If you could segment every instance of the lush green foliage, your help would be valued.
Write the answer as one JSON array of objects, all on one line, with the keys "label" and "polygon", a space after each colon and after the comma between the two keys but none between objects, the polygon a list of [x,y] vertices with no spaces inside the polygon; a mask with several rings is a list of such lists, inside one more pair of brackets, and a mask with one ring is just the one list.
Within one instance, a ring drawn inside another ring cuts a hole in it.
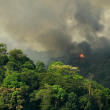
[{"label": "lush green foliage", "polygon": [[44,70],[45,64],[43,62],[39,61],[36,63],[36,72],[40,73],[45,72],[45,68]]},{"label": "lush green foliage", "polygon": [[8,75],[5,79],[4,77],[3,84],[4,85],[9,88],[13,88],[13,87],[17,88],[22,86],[25,85],[25,82],[21,81],[21,77],[19,73],[13,73],[12,75]]},{"label": "lush green foliage", "polygon": [[[93,76],[91,73],[88,79],[85,79],[77,73],[79,71],[78,67],[73,67],[70,65],[64,65],[64,63],[60,61],[54,62],[56,61],[52,61],[49,65],[48,70],[43,69],[45,66],[43,62],[39,61],[35,65],[32,60],[27,57],[23,52],[22,50],[18,49],[10,50],[9,52],[9,56],[3,54],[7,53],[6,52],[6,45],[2,44],[1,45],[0,65],[0,110],[110,110],[110,90],[109,88],[105,88],[96,82],[92,80]],[[1,47],[4,45],[5,47]]]},{"label": "lush green foliage", "polygon": [[0,45],[0,55],[4,55],[7,54],[7,48],[6,44],[2,43]]}]

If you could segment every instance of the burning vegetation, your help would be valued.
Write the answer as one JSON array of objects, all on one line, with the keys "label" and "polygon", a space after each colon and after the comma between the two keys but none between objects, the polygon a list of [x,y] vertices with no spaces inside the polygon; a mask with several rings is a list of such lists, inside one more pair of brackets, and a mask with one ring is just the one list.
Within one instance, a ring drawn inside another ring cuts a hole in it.
[{"label": "burning vegetation", "polygon": [[80,58],[84,58],[85,56],[83,54],[79,54]]}]

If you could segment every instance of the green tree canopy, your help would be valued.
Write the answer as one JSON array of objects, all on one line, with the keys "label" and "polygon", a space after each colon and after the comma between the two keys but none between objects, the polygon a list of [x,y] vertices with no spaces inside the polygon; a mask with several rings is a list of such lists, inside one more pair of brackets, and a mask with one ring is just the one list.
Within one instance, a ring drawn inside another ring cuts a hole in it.
[{"label": "green tree canopy", "polygon": [[70,110],[78,110],[78,99],[77,95],[73,92],[71,92],[68,97],[68,101],[66,103],[66,108],[68,108]]},{"label": "green tree canopy", "polygon": [[63,102],[65,99],[66,93],[64,89],[59,85],[53,85],[52,87],[53,93],[53,97],[55,100],[55,107],[57,107],[59,109],[60,102]]},{"label": "green tree canopy", "polygon": [[[9,51],[8,53],[10,56],[9,56],[9,60],[17,61],[19,63],[19,65],[24,64],[27,61],[31,60],[27,57],[27,55],[23,53],[23,51],[21,49],[14,49]],[[14,57],[12,58],[12,57]],[[13,59],[13,58],[15,58]],[[15,60],[14,60],[15,59]]]},{"label": "green tree canopy", "polygon": [[34,70],[35,67],[34,66],[32,62],[28,61],[26,61],[22,66],[21,64],[21,68],[26,68]]},{"label": "green tree canopy", "polygon": [[18,88],[26,84],[26,83],[21,80],[21,77],[19,73],[13,73],[12,75],[8,75],[5,79],[4,77],[3,84],[4,85],[9,88],[13,88],[13,87],[17,88],[18,86]]},{"label": "green tree canopy", "polygon": [[21,74],[21,78],[25,83],[26,81],[26,85],[29,85],[31,89],[37,89],[39,85],[39,83],[37,79],[38,79],[36,75],[35,76],[35,71],[33,70],[29,70],[31,69],[24,68]]},{"label": "green tree canopy", "polygon": [[7,53],[11,56],[14,57],[15,61],[16,60],[20,57],[18,56],[24,53],[23,52],[21,49],[15,49],[11,50]]},{"label": "green tree canopy", "polygon": [[8,53],[5,52],[7,52],[7,48],[6,44],[2,43],[0,45],[0,55],[4,55]]},{"label": "green tree canopy", "polygon": [[45,64],[39,60],[36,64],[36,72],[40,73],[43,72],[44,72],[45,68],[44,70]]},{"label": "green tree canopy", "polygon": [[19,71],[19,67],[17,63],[13,62],[8,62],[7,65],[7,69],[11,70],[12,71]]},{"label": "green tree canopy", "polygon": [[52,65],[64,65],[64,63],[60,61],[54,62],[56,61],[52,61],[49,65],[48,70],[48,72],[55,72],[55,69],[52,68]]},{"label": "green tree canopy", "polygon": [[6,64],[9,60],[7,55],[0,55],[0,66],[2,66],[6,65]]},{"label": "green tree canopy", "polygon": [[51,65],[51,68],[55,70],[57,73],[61,73],[63,75],[67,75],[71,76],[78,71],[81,71],[77,68],[79,67],[74,67],[70,65]]}]

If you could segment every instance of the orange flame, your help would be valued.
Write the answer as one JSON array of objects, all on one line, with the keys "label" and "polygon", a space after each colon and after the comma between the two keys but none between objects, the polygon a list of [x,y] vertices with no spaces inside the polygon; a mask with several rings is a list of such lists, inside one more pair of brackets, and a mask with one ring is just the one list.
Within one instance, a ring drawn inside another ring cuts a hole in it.
[{"label": "orange flame", "polygon": [[85,57],[83,54],[79,54],[80,57],[83,58]]}]

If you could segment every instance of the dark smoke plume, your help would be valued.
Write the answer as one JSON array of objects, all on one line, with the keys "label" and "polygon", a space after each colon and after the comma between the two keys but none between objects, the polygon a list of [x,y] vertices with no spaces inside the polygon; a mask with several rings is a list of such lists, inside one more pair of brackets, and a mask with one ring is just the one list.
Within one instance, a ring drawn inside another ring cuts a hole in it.
[{"label": "dark smoke plume", "polygon": [[96,51],[95,50],[103,49],[106,47],[108,40],[108,36],[100,35],[104,30],[105,29],[104,24],[101,20],[103,21],[102,16],[107,6],[110,2],[106,0],[107,1],[103,4],[102,5],[102,0],[100,5],[98,4],[99,0],[91,0],[93,1],[87,0],[58,0],[60,1],[54,0],[30,0],[9,0],[11,1],[5,0],[0,0],[0,23],[1,33],[5,33],[10,37],[15,40],[19,45],[24,44],[24,50],[27,45],[27,48],[32,50],[40,52],[41,51],[46,51],[46,54],[48,54],[48,57],[59,59],[59,60],[64,59],[65,62],[70,62],[73,58],[77,54],[83,53],[86,57],[92,53]]},{"label": "dark smoke plume", "polygon": [[[66,64],[70,64],[74,66],[80,66],[79,64],[73,63],[74,61],[78,62],[78,60],[77,56],[82,53],[84,54],[86,60],[85,60],[89,67],[90,60],[87,60],[91,58],[91,61],[94,55],[94,58],[100,57],[104,51],[106,54],[107,50],[110,54],[110,50],[106,49],[108,48],[108,39],[105,37],[100,36],[96,33],[103,31],[104,27],[104,25],[102,24],[100,24],[101,14],[103,11],[102,9],[98,8],[95,7],[90,4],[90,2],[85,2],[77,1],[76,4],[76,10],[74,16],[75,20],[76,18],[77,23],[76,27],[79,32],[80,36],[83,38],[85,38],[85,40],[79,43],[77,42],[72,42],[67,46],[71,48],[65,49],[65,54],[61,57],[54,58],[55,61],[62,61]],[[68,54],[68,56],[65,55]],[[53,58],[50,59],[53,60]],[[73,29],[74,31],[74,28]],[[95,57],[96,56],[98,57]]]}]

